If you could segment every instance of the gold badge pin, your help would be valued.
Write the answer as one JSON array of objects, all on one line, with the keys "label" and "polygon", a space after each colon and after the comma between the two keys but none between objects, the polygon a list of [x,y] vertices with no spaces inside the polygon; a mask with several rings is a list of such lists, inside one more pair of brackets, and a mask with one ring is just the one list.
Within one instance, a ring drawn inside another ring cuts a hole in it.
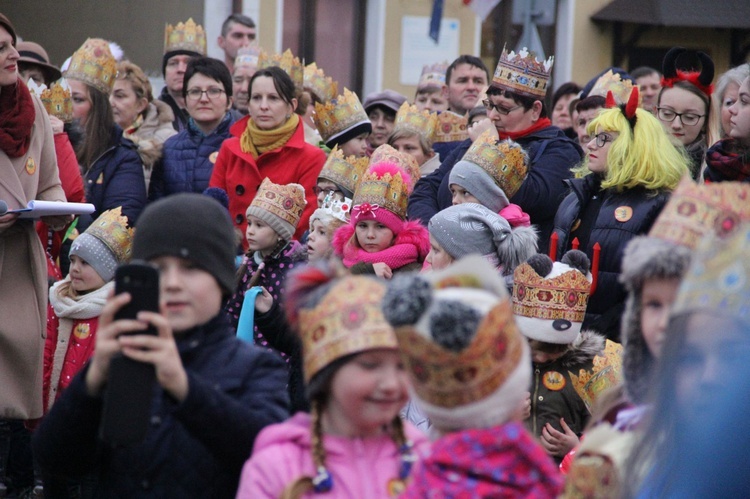
[{"label": "gold badge pin", "polygon": [[30,175],[32,175],[36,172],[37,166],[35,160],[30,156],[29,156],[26,161],[25,168],[26,172]]},{"label": "gold badge pin", "polygon": [[542,381],[544,386],[548,389],[554,391],[558,391],[563,389],[566,385],[566,381],[565,377],[560,373],[555,371],[551,371],[544,374]]},{"label": "gold badge pin", "polygon": [[209,161],[214,165],[218,156],[218,151],[214,151],[209,157]]},{"label": "gold badge pin", "polygon": [[82,340],[87,338],[90,334],[90,325],[87,323],[81,323],[76,326],[74,333],[75,337]]},{"label": "gold badge pin", "polygon": [[621,206],[615,209],[615,219],[620,222],[627,222],[632,218],[633,212],[632,208],[628,206]]}]

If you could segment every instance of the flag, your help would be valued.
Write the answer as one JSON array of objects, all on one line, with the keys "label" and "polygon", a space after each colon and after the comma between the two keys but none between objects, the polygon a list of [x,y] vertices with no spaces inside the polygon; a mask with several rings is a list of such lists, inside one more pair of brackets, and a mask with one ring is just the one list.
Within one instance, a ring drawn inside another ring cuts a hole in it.
[{"label": "flag", "polygon": [[430,23],[429,32],[429,37],[433,39],[437,45],[439,39],[440,26],[442,21],[444,0],[434,0]]}]

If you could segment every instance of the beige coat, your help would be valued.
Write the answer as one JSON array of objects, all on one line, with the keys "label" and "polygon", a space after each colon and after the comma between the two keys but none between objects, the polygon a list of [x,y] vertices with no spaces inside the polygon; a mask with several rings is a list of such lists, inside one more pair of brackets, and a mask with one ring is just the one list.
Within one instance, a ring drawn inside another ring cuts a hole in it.
[{"label": "beige coat", "polygon": [[[45,254],[32,222],[19,220],[5,230],[0,230],[0,418],[25,419],[40,417],[42,413],[42,387],[44,338],[46,334],[47,274]],[[10,158],[0,150],[0,200],[6,201],[10,210],[23,207],[31,200],[65,201],[65,196],[60,183],[51,127],[47,114],[38,98],[32,95],[35,108],[35,120],[32,130],[30,147],[26,154],[18,158]]]}]

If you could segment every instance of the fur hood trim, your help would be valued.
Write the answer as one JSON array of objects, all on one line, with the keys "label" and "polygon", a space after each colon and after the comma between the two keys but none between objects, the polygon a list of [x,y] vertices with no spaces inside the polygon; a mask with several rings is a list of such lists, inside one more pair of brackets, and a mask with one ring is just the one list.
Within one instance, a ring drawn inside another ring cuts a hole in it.
[{"label": "fur hood trim", "polygon": [[573,368],[590,361],[597,355],[604,351],[606,338],[594,331],[586,330],[579,334],[572,344],[570,349],[557,361],[561,363],[564,368]]},{"label": "fur hood trim", "polygon": [[[415,246],[418,251],[420,261],[423,261],[430,250],[429,238],[429,234],[426,228],[416,221],[405,221],[401,231],[394,240],[393,245],[408,244]],[[332,246],[336,255],[340,257],[344,257],[344,250],[347,245],[357,245],[354,240],[355,232],[355,225],[348,223],[335,231],[332,241]]]}]

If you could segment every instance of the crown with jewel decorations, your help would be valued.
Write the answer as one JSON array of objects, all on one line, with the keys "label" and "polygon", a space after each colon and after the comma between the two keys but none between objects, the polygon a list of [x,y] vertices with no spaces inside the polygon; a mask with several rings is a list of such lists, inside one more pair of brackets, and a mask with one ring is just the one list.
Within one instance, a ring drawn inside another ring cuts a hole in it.
[{"label": "crown with jewel decorations", "polygon": [[588,409],[592,411],[599,396],[604,392],[622,383],[622,345],[606,339],[604,351],[594,357],[592,367],[588,369],[580,369],[577,373],[569,372],[573,387]]},{"label": "crown with jewel decorations", "polygon": [[468,129],[468,117],[459,115],[450,111],[445,111],[438,114],[433,140],[434,143],[452,142],[457,141],[462,141],[469,138]]},{"label": "crown with jewel decorations", "polygon": [[739,182],[724,182],[705,184],[696,184],[687,175],[673,192],[651,229],[648,235],[672,242],[672,243],[694,249],[702,238],[709,234],[724,236],[736,230],[743,222],[750,221],[750,185]]},{"label": "crown with jewel decorations", "polygon": [[164,54],[177,51],[187,51],[196,53],[205,56],[207,53],[207,47],[206,34],[203,27],[195,23],[191,17],[186,23],[180,22],[175,26],[167,23],[165,27],[164,48]]},{"label": "crown with jewel decorations", "polygon": [[[611,68],[606,73],[599,77],[587,96],[596,96],[607,97],[607,93],[611,91],[617,105],[623,105],[627,103],[630,97],[634,84],[629,80],[622,80],[620,73],[614,73]],[[640,106],[642,100],[639,93],[639,99],[638,106]]]},{"label": "crown with jewel decorations", "polygon": [[105,211],[86,229],[85,233],[97,238],[109,248],[119,263],[128,262],[131,257],[134,229],[128,227],[128,218],[121,213],[121,206],[113,209]]},{"label": "crown with jewel decorations", "polygon": [[245,66],[255,68],[258,66],[258,62],[261,49],[256,43],[251,45],[238,49],[234,64],[234,68]]},{"label": "crown with jewel decorations", "polygon": [[331,78],[326,76],[322,69],[318,68],[315,61],[304,68],[304,88],[313,93],[319,102],[327,102],[334,98],[338,92],[338,83]]},{"label": "crown with jewel decorations", "polygon": [[428,88],[434,88],[441,89],[446,81],[446,74],[449,64],[445,62],[428,65],[424,65],[417,86],[417,92]]},{"label": "crown with jewel decorations", "polygon": [[354,194],[353,203],[354,207],[365,206],[387,210],[404,220],[406,216],[406,211],[408,199],[413,184],[408,174],[397,165],[393,163],[380,162],[369,166]]},{"label": "crown with jewel decorations", "polygon": [[487,130],[476,139],[462,159],[478,166],[489,174],[509,199],[514,196],[527,176],[528,166],[528,156],[520,145],[510,140],[506,140],[498,143],[493,130]]},{"label": "crown with jewel decorations", "polygon": [[415,158],[409,154],[400,152],[388,144],[383,144],[374,150],[370,158],[370,165],[374,165],[378,163],[393,163],[399,166],[404,172],[408,174],[412,185],[416,184],[421,176],[419,166]]},{"label": "crown with jewel decorations", "polygon": [[114,85],[116,74],[116,61],[111,52],[108,42],[102,39],[94,38],[89,38],[73,55],[64,76],[68,79],[76,79],[90,85],[108,95],[111,91]]},{"label": "crown with jewel decorations", "polygon": [[[328,194],[325,198],[320,208],[317,209],[310,218],[310,226],[312,229],[312,224],[315,219],[325,220],[329,217],[344,223],[348,223],[350,220],[350,216],[352,205],[352,199],[346,197],[342,200],[335,198],[332,194]],[[323,222],[325,226],[327,222]]]},{"label": "crown with jewel decorations", "polygon": [[349,196],[353,195],[365,172],[369,164],[369,159],[366,157],[359,158],[354,156],[345,157],[342,150],[335,145],[325,163],[318,177],[328,180],[332,182],[344,190]]},{"label": "crown with jewel decorations", "polygon": [[545,98],[551,74],[551,69],[555,58],[551,56],[545,61],[539,61],[534,53],[524,47],[518,54],[514,51],[508,52],[504,46],[492,80],[492,86],[507,90],[517,94],[541,100]]},{"label": "crown with jewel decorations", "polygon": [[286,49],[282,54],[275,54],[271,56],[265,51],[261,50],[258,62],[258,68],[259,70],[274,66],[279,67],[287,73],[298,90],[302,90],[304,81],[304,68],[299,58],[294,56],[290,49]]},{"label": "crown with jewel decorations", "polygon": [[315,122],[323,140],[327,143],[341,136],[351,129],[366,124],[370,124],[369,119],[356,93],[352,92],[348,89],[344,87],[344,93],[335,98],[329,100],[325,102],[315,104]]},{"label": "crown with jewel decorations", "polygon": [[336,281],[314,308],[299,310],[299,332],[302,339],[305,381],[309,382],[320,370],[336,360],[349,355],[373,349],[383,348],[396,349],[398,345],[392,327],[386,322],[381,309],[381,300],[385,293],[385,284],[372,278],[363,276],[347,276]]},{"label": "crown with jewel decorations", "polygon": [[431,144],[433,140],[435,130],[437,123],[437,113],[432,113],[426,110],[420,111],[416,106],[412,105],[405,101],[400,107],[396,115],[393,132],[402,130],[421,135],[425,139]]}]

